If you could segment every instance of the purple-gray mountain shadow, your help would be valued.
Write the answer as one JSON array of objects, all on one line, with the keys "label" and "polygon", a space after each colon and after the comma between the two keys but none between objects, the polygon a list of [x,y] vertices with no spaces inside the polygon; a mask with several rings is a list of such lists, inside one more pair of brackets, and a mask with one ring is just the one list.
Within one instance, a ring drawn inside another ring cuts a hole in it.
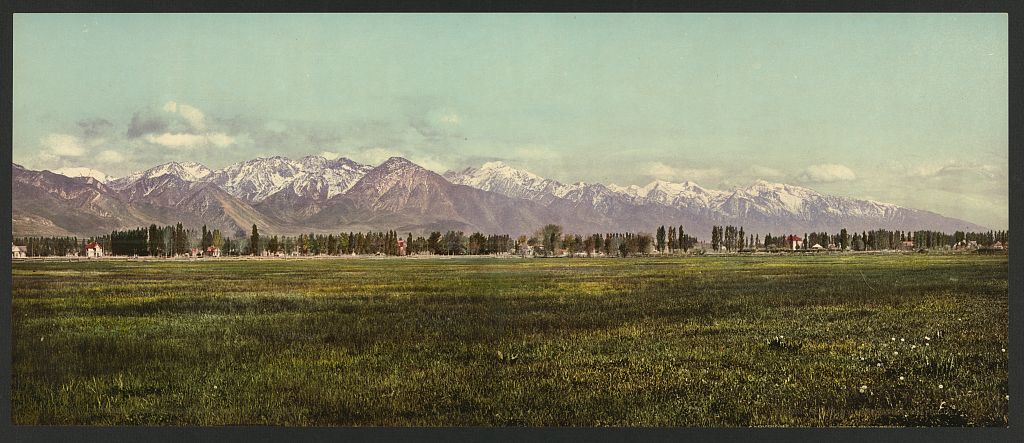
[{"label": "purple-gray mountain shadow", "polygon": [[35,171],[13,164],[13,235],[18,236],[41,235],[95,236],[117,229],[178,223],[193,227],[205,224],[231,233],[247,231],[255,222],[262,232],[278,234],[380,230],[394,230],[419,234],[431,231],[457,230],[516,235],[530,233],[546,223],[556,223],[573,232],[651,231],[655,225],[683,225],[688,233],[707,235],[713,225],[743,225],[746,232],[797,233],[846,229],[858,231],[882,228],[904,230],[983,231],[989,228],[934,213],[885,203],[828,195],[800,186],[759,181],[747,187],[724,191],[704,188],[692,182],[674,183],[659,180],[643,187],[580,183],[564,184],[494,161],[478,167],[438,174],[401,157],[393,157],[374,167],[343,158],[331,160],[316,155],[293,160],[280,156],[247,160],[215,171],[195,162],[172,162],[120,178],[70,177],[48,171]]}]

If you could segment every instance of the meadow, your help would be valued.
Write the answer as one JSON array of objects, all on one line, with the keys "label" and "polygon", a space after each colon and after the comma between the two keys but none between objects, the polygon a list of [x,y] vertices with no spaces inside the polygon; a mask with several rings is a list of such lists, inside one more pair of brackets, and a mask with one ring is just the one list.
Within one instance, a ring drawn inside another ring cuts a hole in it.
[{"label": "meadow", "polygon": [[13,416],[15,424],[81,424],[210,425],[233,424],[388,426],[507,425],[605,426],[1007,426],[1008,264],[1006,255],[849,254],[817,256],[754,256],[600,259],[392,259],[16,262],[13,266]]}]

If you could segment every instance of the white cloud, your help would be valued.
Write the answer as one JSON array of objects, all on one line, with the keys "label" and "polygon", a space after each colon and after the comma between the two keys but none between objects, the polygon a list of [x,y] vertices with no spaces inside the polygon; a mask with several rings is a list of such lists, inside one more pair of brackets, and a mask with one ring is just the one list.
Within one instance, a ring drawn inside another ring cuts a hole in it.
[{"label": "white cloud", "polygon": [[758,178],[776,178],[781,177],[785,174],[783,172],[773,168],[755,165],[750,167],[750,173]]},{"label": "white cloud", "polygon": [[819,164],[809,166],[800,173],[797,178],[800,181],[810,183],[826,183],[842,181],[851,181],[856,179],[856,174],[849,168],[843,165],[837,164]]},{"label": "white cloud", "polygon": [[404,157],[404,153],[384,148],[377,147],[361,150],[357,155],[353,155],[357,161],[373,165],[377,165],[384,162],[391,157]]},{"label": "white cloud", "polygon": [[656,178],[663,179],[674,179],[678,172],[678,170],[664,163],[660,162],[655,162],[650,164],[648,171],[650,175]]},{"label": "white cloud", "polygon": [[96,159],[101,162],[108,163],[119,163],[124,161],[125,157],[120,153],[116,151],[110,150],[104,150],[97,155]]},{"label": "white cloud", "polygon": [[343,156],[339,153],[327,151],[322,151],[319,155],[329,160],[335,160]]},{"label": "white cloud", "polygon": [[722,174],[722,170],[718,168],[677,168],[662,162],[652,162],[647,165],[646,171],[648,176],[658,179],[672,181],[682,181],[687,180],[695,182],[702,182],[719,178]]},{"label": "white cloud", "polygon": [[415,156],[409,160],[427,169],[435,172],[442,173],[449,169],[446,164],[431,157]]},{"label": "white cloud", "polygon": [[461,121],[459,115],[453,112],[441,116],[440,119],[441,122],[451,125],[459,125]]},{"label": "white cloud", "polygon": [[170,101],[162,108],[168,112],[180,114],[195,130],[202,131],[206,130],[205,120],[205,116],[203,112],[196,108],[185,104],[180,104],[174,101]]},{"label": "white cloud", "polygon": [[962,161],[953,160],[949,160],[944,162],[922,163],[903,169],[915,177],[929,178],[949,176],[952,177],[957,176],[971,175],[983,178],[1001,178],[1003,175],[1001,169],[995,166],[983,164],[975,164]]},{"label": "white cloud", "polygon": [[66,134],[50,134],[41,139],[41,144],[48,150],[51,155],[62,157],[77,157],[82,156],[87,152],[82,142],[78,137]]},{"label": "white cloud", "polygon": [[225,147],[235,143],[235,139],[234,138],[223,133],[211,133],[206,135],[209,143],[217,147]]},{"label": "white cloud", "polygon": [[158,135],[149,134],[145,136],[145,140],[151,143],[160,145],[174,149],[190,149],[209,146],[220,147],[225,147],[235,143],[235,139],[223,133],[195,134],[181,133],[165,133]]}]

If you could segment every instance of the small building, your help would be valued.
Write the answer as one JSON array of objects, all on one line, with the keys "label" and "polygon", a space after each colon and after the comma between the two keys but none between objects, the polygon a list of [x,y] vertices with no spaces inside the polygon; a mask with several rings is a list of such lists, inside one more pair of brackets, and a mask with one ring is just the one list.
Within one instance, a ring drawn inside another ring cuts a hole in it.
[{"label": "small building", "polygon": [[220,257],[221,253],[220,249],[214,246],[208,246],[204,254],[210,257]]},{"label": "small building", "polygon": [[825,249],[824,247],[817,243],[810,247],[812,248],[809,249],[816,250],[821,250]]},{"label": "small building", "polygon": [[975,250],[979,248],[977,241],[962,240],[954,245],[954,249],[959,250]]},{"label": "small building", "polygon": [[902,246],[906,249],[913,249],[914,247],[914,241],[910,240],[906,240],[901,242]]},{"label": "small building", "polygon": [[399,238],[397,241],[398,255],[402,256],[406,255],[406,246],[407,248],[406,242],[404,239]]},{"label": "small building", "polygon": [[85,246],[86,252],[86,258],[96,258],[104,256],[103,248],[99,243],[95,242],[90,242]]},{"label": "small building", "polygon": [[12,243],[12,258],[25,258],[27,255],[27,249],[25,246],[13,245]]},{"label": "small building", "polygon": [[786,237],[786,245],[792,249],[790,250],[795,250],[803,248],[803,239],[796,235],[790,235]]},{"label": "small building", "polygon": [[1005,249],[1005,248],[1004,244],[1000,241],[998,241],[993,244],[992,248],[997,250],[1001,250]]}]

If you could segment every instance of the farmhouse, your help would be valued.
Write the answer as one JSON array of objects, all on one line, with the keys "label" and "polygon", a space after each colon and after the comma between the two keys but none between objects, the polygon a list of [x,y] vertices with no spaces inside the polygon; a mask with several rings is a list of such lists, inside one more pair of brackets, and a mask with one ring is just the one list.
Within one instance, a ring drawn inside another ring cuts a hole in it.
[{"label": "farmhouse", "polygon": [[786,244],[793,250],[799,249],[803,247],[803,239],[796,235],[789,235],[786,239]]},{"label": "farmhouse", "polygon": [[214,246],[208,246],[205,253],[207,256],[214,257],[220,257],[221,253],[220,249]]},{"label": "farmhouse", "polygon": [[90,242],[85,246],[86,252],[86,258],[102,257],[104,256],[103,249],[99,243],[95,242]]},{"label": "farmhouse", "polygon": [[812,250],[821,250],[825,249],[824,247],[817,243],[812,246],[811,247]]},{"label": "farmhouse", "polygon": [[12,243],[12,258],[25,258],[27,250],[25,246],[13,245]]}]

